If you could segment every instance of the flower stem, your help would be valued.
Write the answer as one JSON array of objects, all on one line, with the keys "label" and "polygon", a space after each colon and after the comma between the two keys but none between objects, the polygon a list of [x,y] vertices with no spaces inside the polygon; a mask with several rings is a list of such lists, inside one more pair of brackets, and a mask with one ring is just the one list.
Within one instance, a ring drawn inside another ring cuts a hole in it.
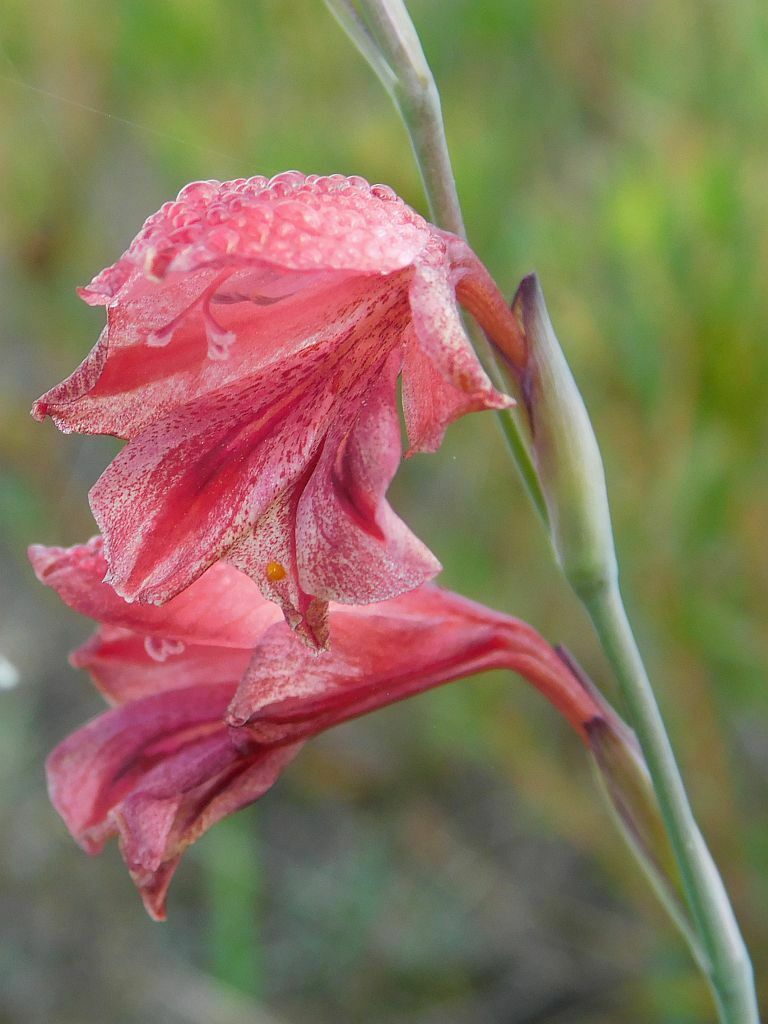
[{"label": "flower stem", "polygon": [[625,610],[617,579],[590,592],[584,588],[578,595],[589,612],[604,650],[613,668],[645,758],[678,865],[687,900],[706,958],[703,968],[711,985],[723,1024],[760,1024],[751,963],[722,881],[694,818],[657,702],[640,654]]},{"label": "flower stem", "polygon": [[[665,727],[623,605],[616,576],[598,581],[572,580],[572,586],[589,612],[602,645],[614,669],[646,759],[704,957],[694,947],[694,956],[703,968],[713,990],[722,1024],[759,1024],[751,964],[724,887],[693,816]],[[419,40],[403,0],[326,0],[327,5],[380,77],[406,124],[434,221],[443,228],[465,238],[465,231],[445,136],[439,94]],[[501,412],[502,427],[531,499],[546,526],[549,516],[528,444],[519,423],[509,412]],[[499,370],[484,338],[478,352],[494,383],[499,379]]]},{"label": "flower stem", "polygon": [[[405,125],[421,176],[431,216],[437,225],[463,238],[466,234],[446,138],[439,93],[419,39],[403,0],[325,0],[328,8],[372,67],[392,99]],[[543,522],[548,523],[548,512],[518,412],[505,409],[497,412],[498,422],[529,497]],[[469,332],[485,371],[496,387],[504,391],[507,386],[490,345],[474,324],[469,324]]]}]

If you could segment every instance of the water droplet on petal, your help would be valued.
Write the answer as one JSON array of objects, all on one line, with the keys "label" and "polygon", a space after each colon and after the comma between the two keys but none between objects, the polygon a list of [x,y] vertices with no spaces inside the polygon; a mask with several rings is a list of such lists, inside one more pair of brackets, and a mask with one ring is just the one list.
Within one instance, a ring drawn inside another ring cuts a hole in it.
[{"label": "water droplet on petal", "polygon": [[303,184],[305,180],[305,176],[302,172],[295,170],[289,170],[281,173],[274,176],[269,180],[268,187],[273,190],[275,185],[287,185],[293,187]]},{"label": "water droplet on petal", "polygon": [[203,204],[209,201],[218,193],[221,183],[217,180],[211,179],[209,180],[191,182],[182,188],[177,197],[177,202],[185,202],[189,203],[194,202]]},{"label": "water droplet on petal", "polygon": [[397,200],[397,194],[389,186],[382,184],[376,184],[371,187],[371,193],[379,199],[387,201]]}]

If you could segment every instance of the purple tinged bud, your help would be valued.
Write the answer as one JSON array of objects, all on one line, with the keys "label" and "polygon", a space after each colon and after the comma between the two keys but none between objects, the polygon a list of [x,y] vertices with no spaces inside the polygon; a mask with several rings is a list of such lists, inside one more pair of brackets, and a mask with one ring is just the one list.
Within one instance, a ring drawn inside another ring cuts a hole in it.
[{"label": "purple tinged bud", "polygon": [[662,816],[646,764],[634,734],[617,716],[614,720],[596,718],[587,725],[588,742],[598,783],[614,820],[636,860],[670,917],[686,938],[695,957],[703,963],[703,954],[686,910],[682,886],[674,855],[667,836]]},{"label": "purple tinged bud", "polygon": [[644,757],[634,732],[618,715],[567,649],[558,646],[557,653],[586,693],[592,698],[598,711],[583,725],[597,783],[611,816],[640,867],[671,918],[687,939],[695,956],[702,955],[685,909],[682,887],[673,852],[668,840],[662,816]]}]

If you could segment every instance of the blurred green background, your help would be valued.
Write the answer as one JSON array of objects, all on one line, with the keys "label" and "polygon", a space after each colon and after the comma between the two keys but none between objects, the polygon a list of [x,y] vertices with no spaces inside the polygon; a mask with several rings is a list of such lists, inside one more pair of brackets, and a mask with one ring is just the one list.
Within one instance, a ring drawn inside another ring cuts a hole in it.
[{"label": "blurred green background", "polygon": [[[301,170],[356,173],[390,184],[419,210],[425,205],[404,132],[377,82],[318,0],[5,0],[0,13],[0,560],[0,652],[19,669],[19,685],[0,694],[1,1021],[28,1024],[290,1024],[348,1022],[447,1024],[706,1023],[713,1019],[705,991],[598,804],[582,749],[547,705],[515,679],[498,675],[452,686],[316,739],[261,804],[220,825],[189,854],[171,891],[169,923],[159,926],[146,919],[115,849],[93,862],[75,847],[47,802],[41,764],[50,747],[101,705],[86,679],[66,666],[66,654],[90,629],[33,581],[23,550],[30,541],[68,545],[94,532],[85,494],[116,448],[110,440],[64,436],[27,418],[32,399],[68,373],[94,343],[104,315],[78,302],[73,289],[119,255],[146,216],[190,179]],[[604,450],[628,600],[706,833],[730,886],[759,973],[768,959],[768,700],[766,689],[768,370],[768,10],[762,0],[586,0],[412,0],[411,9],[441,88],[448,132],[471,241],[507,293],[530,268],[541,275],[556,327],[588,402]],[[452,428],[440,454],[410,461],[391,490],[392,503],[442,559],[446,584],[530,620],[552,640],[566,643],[609,692],[613,686],[584,617],[556,574],[542,533],[507,461],[493,417],[473,416]]]}]

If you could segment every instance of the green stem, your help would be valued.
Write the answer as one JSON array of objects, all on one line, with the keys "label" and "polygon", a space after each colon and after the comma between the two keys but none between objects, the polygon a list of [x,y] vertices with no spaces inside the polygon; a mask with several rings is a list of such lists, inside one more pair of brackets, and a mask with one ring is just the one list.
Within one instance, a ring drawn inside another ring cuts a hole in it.
[{"label": "green stem", "polygon": [[[759,1024],[751,964],[721,880],[693,816],[656,700],[637,648],[615,579],[590,589],[581,582],[574,588],[590,614],[601,642],[617,676],[647,762],[667,831],[677,860],[693,920],[706,958],[702,965],[714,992],[722,1024]],[[465,231],[445,136],[439,94],[419,40],[403,0],[325,0],[328,6],[371,64],[395,102],[405,124],[422,177],[432,216],[438,225],[465,238]],[[501,411],[502,428],[530,496],[545,525],[550,525],[543,494],[527,443],[517,421]],[[478,351],[492,380],[499,380],[498,368],[483,338]],[[697,943],[693,949],[696,960],[702,962]]]},{"label": "green stem", "polygon": [[[497,411],[497,421],[499,425],[530,500],[545,528],[549,529],[549,515],[531,455],[517,420],[518,415],[516,409]],[[489,366],[484,365],[494,384],[501,390],[505,390],[504,386],[500,386],[495,373],[490,371]],[[476,331],[469,330],[476,349],[480,349]]]},{"label": "green stem", "polygon": [[402,0],[326,0],[327,6],[367,59],[393,100],[406,126],[423,181],[432,219],[447,230],[465,238],[465,231],[445,136],[439,93],[413,24]]},{"label": "green stem", "polygon": [[713,990],[723,1024],[760,1024],[751,963],[722,881],[694,818],[657,702],[636,643],[622,600],[618,583],[613,581],[593,591],[578,594],[591,617],[604,650],[614,670],[647,763],[669,838],[675,854],[689,907],[707,959],[703,966]]},{"label": "green stem", "polygon": [[[402,0],[325,0],[328,8],[370,64],[391,97],[405,125],[420,173],[431,217],[437,225],[463,238],[466,234],[446,138],[439,93],[419,39]],[[530,499],[544,524],[548,524],[547,507],[517,410],[497,411],[497,420]],[[497,390],[507,390],[507,384],[491,348],[483,334],[474,324],[469,324],[469,333],[484,368]]]}]

